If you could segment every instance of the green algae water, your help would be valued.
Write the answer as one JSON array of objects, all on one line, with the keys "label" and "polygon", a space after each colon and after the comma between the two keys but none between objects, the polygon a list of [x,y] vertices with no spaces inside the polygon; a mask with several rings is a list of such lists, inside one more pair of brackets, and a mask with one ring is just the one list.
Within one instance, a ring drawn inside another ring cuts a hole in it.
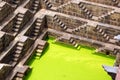
[{"label": "green algae water", "polygon": [[104,64],[112,66],[114,62],[115,58],[102,54],[98,53],[94,53],[95,50],[87,47],[81,47],[79,50],[74,48],[73,47],[66,44],[60,43],[54,43],[54,39],[50,38],[49,40],[48,38],[49,46],[44,53],[44,55],[40,58],[36,58],[36,56],[32,56],[34,57],[29,61],[28,65],[32,67],[32,71],[27,75],[26,74],[25,80],[112,80],[110,76],[108,76],[106,72],[103,70],[102,65]]}]

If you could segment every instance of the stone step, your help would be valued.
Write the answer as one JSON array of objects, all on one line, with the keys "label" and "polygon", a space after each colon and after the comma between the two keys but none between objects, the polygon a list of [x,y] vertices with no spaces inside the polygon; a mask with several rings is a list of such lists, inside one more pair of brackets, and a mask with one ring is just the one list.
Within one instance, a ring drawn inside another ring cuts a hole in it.
[{"label": "stone step", "polygon": [[59,19],[58,18],[56,15],[52,18],[55,20]]},{"label": "stone step", "polygon": [[42,24],[37,22],[36,23],[35,22],[36,26],[40,26]]},{"label": "stone step", "polygon": [[23,51],[19,50],[16,50],[15,53],[17,54],[19,54]]},{"label": "stone step", "polygon": [[12,80],[23,80],[23,79],[19,77],[14,77],[16,78]]},{"label": "stone step", "polygon": [[106,38],[107,36],[107,34],[104,34],[103,37]]},{"label": "stone step", "polygon": [[107,42],[110,38],[108,35],[106,38]]},{"label": "stone step", "polygon": [[36,30],[35,28],[34,32],[39,33],[39,30]]},{"label": "stone step", "polygon": [[18,32],[19,30],[20,29],[13,28],[13,31]]},{"label": "stone step", "polygon": [[77,43],[75,41],[71,44],[75,45]]},{"label": "stone step", "polygon": [[38,49],[42,49],[41,50],[45,47],[39,45],[38,44]]},{"label": "stone step", "polygon": [[77,44],[75,44],[74,47],[76,48],[80,45]]},{"label": "stone step", "polygon": [[92,13],[89,11],[85,13],[88,15],[90,15]]},{"label": "stone step", "polygon": [[19,29],[20,27],[19,23],[18,25],[17,23],[14,27],[14,28]]},{"label": "stone step", "polygon": [[34,32],[33,34],[34,36],[38,36],[38,33]]},{"label": "stone step", "polygon": [[92,18],[93,16],[94,15],[90,13],[89,16],[89,18]]},{"label": "stone step", "polygon": [[88,9],[85,9],[84,12],[87,13],[88,11]]},{"label": "stone step", "polygon": [[101,34],[101,35],[105,35],[105,34],[104,30]]},{"label": "stone step", "polygon": [[79,6],[81,8],[84,6],[80,1]]},{"label": "stone step", "polygon": [[50,3],[46,3],[49,9],[50,8],[52,7],[52,4]]},{"label": "stone step", "polygon": [[13,58],[13,61],[17,62],[19,58]]},{"label": "stone step", "polygon": [[41,53],[36,53],[36,56],[41,56]]},{"label": "stone step", "polygon": [[49,1],[47,0],[42,0],[46,3]]},{"label": "stone step", "polygon": [[35,4],[39,4],[39,1],[37,0],[34,1]]},{"label": "stone step", "polygon": [[24,14],[18,14],[17,16],[21,18],[25,17],[24,16]]},{"label": "stone step", "polygon": [[99,33],[102,33],[103,31],[104,30],[100,28],[99,31]]},{"label": "stone step", "polygon": [[37,49],[36,52],[38,53],[42,53],[43,50],[39,49]]},{"label": "stone step", "polygon": [[34,10],[37,10],[39,8],[35,6],[32,6],[33,11]]},{"label": "stone step", "polygon": [[65,25],[63,22],[61,25],[62,29]]},{"label": "stone step", "polygon": [[17,46],[16,49],[18,50],[22,50],[23,48],[24,47]]},{"label": "stone step", "polygon": [[20,56],[20,54],[14,54],[15,59],[16,58],[19,58]]},{"label": "stone step", "polygon": [[59,23],[61,21],[58,19],[55,21]]},{"label": "stone step", "polygon": [[64,24],[60,21],[59,24],[60,25]]},{"label": "stone step", "polygon": [[33,6],[38,7],[40,5],[36,4],[33,4]]},{"label": "stone step", "polygon": [[21,73],[17,73],[16,77],[23,78],[24,76],[25,75]]},{"label": "stone step", "polygon": [[24,19],[20,17],[17,17],[18,22],[19,21],[22,21]]},{"label": "stone step", "polygon": [[39,30],[40,28],[40,26],[34,26],[36,27],[34,28]]},{"label": "stone step", "polygon": [[66,26],[64,26],[63,29],[65,30],[69,27]]},{"label": "stone step", "polygon": [[35,22],[41,23],[43,21],[41,19],[37,19],[37,21]]},{"label": "stone step", "polygon": [[74,41],[75,40],[71,38],[69,41],[71,42],[69,43],[73,43]]},{"label": "stone step", "polygon": [[20,43],[20,41],[17,45],[21,47],[25,46],[24,45],[24,43]]},{"label": "stone step", "polygon": [[14,24],[19,25],[23,22],[19,21],[15,21],[17,22]]}]

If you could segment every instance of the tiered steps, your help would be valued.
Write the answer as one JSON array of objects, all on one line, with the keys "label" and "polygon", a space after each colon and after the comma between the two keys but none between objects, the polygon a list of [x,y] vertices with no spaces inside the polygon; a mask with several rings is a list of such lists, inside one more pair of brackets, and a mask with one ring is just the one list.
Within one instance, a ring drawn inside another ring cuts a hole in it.
[{"label": "tiered steps", "polygon": [[78,4],[80,9],[87,15],[88,15],[88,18],[92,18],[93,17],[93,13],[92,15],[91,11],[88,10],[85,5],[81,2]]},{"label": "tiered steps", "polygon": [[24,14],[20,13],[17,15],[17,17],[16,21],[13,27],[13,31],[15,32],[19,32],[20,28],[21,25],[23,20]]},{"label": "tiered steps", "polygon": [[79,48],[79,44],[72,38],[70,38],[69,41],[75,48]]},{"label": "tiered steps", "polygon": [[100,19],[104,19],[106,17],[111,15],[115,13],[114,9],[113,11],[111,11],[97,18]]},{"label": "tiered steps", "polygon": [[40,57],[42,52],[43,52],[44,46],[45,45],[41,45],[39,44],[36,50],[37,53],[35,54],[39,57]]},{"label": "tiered steps", "polygon": [[17,63],[21,56],[21,54],[24,44],[23,42],[18,42],[16,46],[15,51],[13,55],[12,62],[11,60],[9,64],[12,64],[10,65],[15,66],[16,62]]},{"label": "tiered steps", "polygon": [[98,26],[96,26],[95,30],[99,32],[103,37],[103,39],[104,37],[106,41],[109,41],[110,38],[109,35],[107,35],[103,29]]},{"label": "tiered steps", "polygon": [[36,12],[39,8],[40,3],[39,0],[34,0],[33,4],[31,10],[32,8],[32,11]]},{"label": "tiered steps", "polygon": [[23,48],[24,44],[23,42],[18,42],[16,48],[14,56],[13,61],[17,62],[19,59]]},{"label": "tiered steps", "polygon": [[85,24],[83,25],[78,27],[72,30],[72,32],[79,32],[81,29],[86,28],[87,24]]},{"label": "tiered steps", "polygon": [[42,20],[41,19],[37,19],[35,23],[35,26],[33,32],[33,36],[36,37],[38,36],[41,28]]},{"label": "tiered steps", "polygon": [[15,80],[23,80],[24,75],[25,74],[21,73],[18,72],[15,77]]},{"label": "tiered steps", "polygon": [[52,7],[52,4],[48,1],[50,0],[43,0],[47,7],[50,8]]},{"label": "tiered steps", "polygon": [[71,4],[71,1],[68,2],[64,4],[59,6],[57,9],[58,10],[63,8],[64,10],[64,6],[65,7]]},{"label": "tiered steps", "polygon": [[56,14],[53,18],[54,20],[55,21],[59,24],[62,29],[65,30],[68,28],[58,17]]}]

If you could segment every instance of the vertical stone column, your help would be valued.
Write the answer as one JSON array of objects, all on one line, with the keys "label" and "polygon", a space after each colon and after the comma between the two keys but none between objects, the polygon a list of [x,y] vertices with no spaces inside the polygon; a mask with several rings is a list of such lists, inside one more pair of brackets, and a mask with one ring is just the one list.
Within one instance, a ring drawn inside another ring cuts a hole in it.
[{"label": "vertical stone column", "polygon": [[119,51],[116,56],[115,66],[119,66],[120,64],[120,51]]}]

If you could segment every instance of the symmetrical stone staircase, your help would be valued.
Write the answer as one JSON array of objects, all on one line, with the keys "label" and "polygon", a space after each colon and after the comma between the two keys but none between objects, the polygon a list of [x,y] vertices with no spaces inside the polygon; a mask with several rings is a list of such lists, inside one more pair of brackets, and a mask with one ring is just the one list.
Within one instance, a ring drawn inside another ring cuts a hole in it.
[{"label": "symmetrical stone staircase", "polygon": [[16,21],[13,27],[13,31],[15,32],[19,32],[21,25],[23,20],[24,14],[20,13],[17,15],[17,17]]},{"label": "symmetrical stone staircase", "polygon": [[79,32],[81,29],[86,28],[87,24],[83,24],[85,25],[82,25],[72,30],[72,32]]},{"label": "symmetrical stone staircase", "polygon": [[59,19],[57,15],[56,14],[53,18],[55,22],[57,22],[63,30],[66,30],[68,27]]},{"label": "symmetrical stone staircase", "polygon": [[85,5],[84,5],[81,1],[78,5],[81,10],[89,17],[87,18],[92,18],[93,16],[92,12],[87,9]]},{"label": "symmetrical stone staircase", "polygon": [[106,17],[111,15],[115,13],[115,10],[114,10],[112,11],[111,11],[98,17],[98,19],[104,19]]},{"label": "symmetrical stone staircase", "polygon": [[52,7],[52,4],[47,0],[43,0],[47,7],[50,8]]},{"label": "symmetrical stone staircase", "polygon": [[103,29],[98,26],[96,26],[95,29],[95,31],[98,31],[101,35],[104,39],[105,38],[106,41],[109,41],[110,38],[109,35],[107,35]]},{"label": "symmetrical stone staircase", "polygon": [[40,6],[39,7],[40,3],[39,0],[34,0],[32,5],[31,10],[35,12],[38,11],[38,10]]}]

